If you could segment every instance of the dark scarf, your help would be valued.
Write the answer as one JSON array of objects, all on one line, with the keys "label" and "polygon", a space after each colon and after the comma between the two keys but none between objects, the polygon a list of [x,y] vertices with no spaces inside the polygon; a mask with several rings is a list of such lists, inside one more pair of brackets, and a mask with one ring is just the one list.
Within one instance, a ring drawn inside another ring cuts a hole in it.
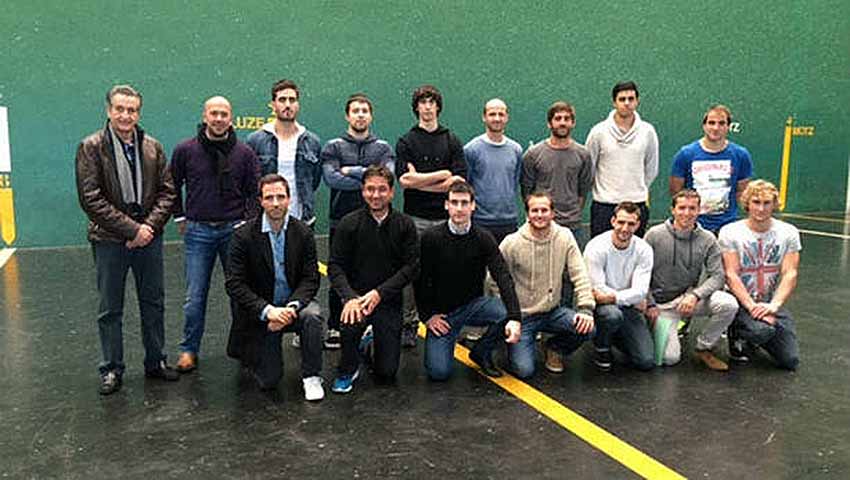
[{"label": "dark scarf", "polygon": [[231,183],[230,167],[229,156],[235,145],[237,140],[233,127],[231,126],[225,139],[217,141],[211,140],[206,136],[206,124],[199,124],[197,137],[199,142],[211,161],[215,169],[218,179],[219,196],[232,188]]}]

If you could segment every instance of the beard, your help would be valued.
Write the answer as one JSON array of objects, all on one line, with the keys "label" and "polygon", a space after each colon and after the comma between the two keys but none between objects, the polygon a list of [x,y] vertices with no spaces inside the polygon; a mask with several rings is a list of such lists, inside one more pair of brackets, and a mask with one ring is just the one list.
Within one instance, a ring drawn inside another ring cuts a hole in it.
[{"label": "beard", "polygon": [[571,133],[571,129],[565,128],[556,128],[550,130],[552,135],[553,136],[557,138],[562,139],[569,138],[569,137]]}]

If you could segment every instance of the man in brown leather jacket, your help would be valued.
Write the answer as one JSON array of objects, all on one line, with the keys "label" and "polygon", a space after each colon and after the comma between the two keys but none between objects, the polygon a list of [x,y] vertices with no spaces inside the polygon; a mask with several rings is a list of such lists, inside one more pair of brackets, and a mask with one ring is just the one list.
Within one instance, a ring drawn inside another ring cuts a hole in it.
[{"label": "man in brown leather jacket", "polygon": [[164,345],[164,306],[162,233],[175,201],[175,189],[161,144],[137,126],[143,97],[129,85],[115,85],[106,95],[107,122],[105,127],[82,140],[76,153],[76,180],[80,205],[88,217],[88,238],[92,246],[97,275],[99,302],[97,318],[103,358],[99,368],[101,378],[100,393],[106,396],[121,389],[124,368],[122,328],[124,293],[127,271],[132,269],[136,287],[142,325],[142,339],[145,350],[145,376],[172,381],[178,379],[177,373],[165,364]]}]

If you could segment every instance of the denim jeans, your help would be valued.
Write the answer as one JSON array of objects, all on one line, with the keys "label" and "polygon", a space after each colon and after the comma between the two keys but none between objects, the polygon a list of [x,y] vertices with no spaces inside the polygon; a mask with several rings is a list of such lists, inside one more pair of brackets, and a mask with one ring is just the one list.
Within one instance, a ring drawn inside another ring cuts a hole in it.
[{"label": "denim jeans", "polygon": [[321,316],[319,304],[312,300],[307,306],[299,311],[297,319],[291,324],[276,332],[266,331],[259,346],[257,359],[253,369],[258,381],[263,389],[272,389],[276,387],[282,377],[283,371],[282,339],[284,333],[293,332],[301,336],[301,372],[302,378],[320,375],[322,367],[322,348],[323,320]]},{"label": "denim jeans", "polygon": [[545,332],[554,334],[547,342],[547,347],[559,351],[563,356],[567,356],[579,348],[583,342],[594,337],[596,329],[586,334],[578,334],[575,329],[574,322],[576,312],[572,309],[561,306],[548,312],[532,315],[525,318],[522,325],[522,332],[519,342],[509,346],[512,370],[518,378],[529,378],[535,374],[536,338],[538,332]]},{"label": "denim jeans", "polygon": [[162,236],[156,236],[146,247],[129,249],[122,243],[100,241],[92,243],[93,255],[96,268],[99,303],[97,319],[102,352],[102,362],[98,365],[101,376],[112,370],[121,376],[125,368],[123,357],[123,320],[125,285],[128,270],[132,270],[134,278],[140,313],[142,340],[145,352],[144,365],[146,371],[158,369],[160,362],[166,358],[163,352],[164,342],[164,301]]},{"label": "denim jeans", "polygon": [[482,358],[489,358],[499,339],[503,337],[504,326],[507,313],[505,306],[499,298],[487,296],[477,298],[447,314],[446,319],[452,329],[444,335],[438,336],[428,330],[425,342],[425,368],[428,375],[432,380],[442,381],[448,379],[452,374],[454,362],[454,350],[457,338],[464,326],[488,327],[486,333],[476,343],[472,349],[475,354]]},{"label": "denim jeans", "polygon": [[[179,347],[180,351],[198,355],[205,326],[205,318],[211,277],[217,256],[225,273],[228,269],[228,255],[229,243],[236,221],[227,222],[214,226],[205,222],[187,221],[184,238],[185,256],[185,273],[187,285],[184,307],[184,337]],[[235,317],[234,303],[231,299],[231,319]]]},{"label": "denim jeans", "polygon": [[594,343],[598,350],[609,350],[612,343],[625,353],[632,365],[639,370],[650,370],[655,366],[654,353],[654,341],[651,333],[642,315],[636,308],[629,306],[619,306],[611,304],[597,306],[594,315],[597,332]]},{"label": "denim jeans", "polygon": [[774,326],[759,320],[753,319],[745,308],[740,307],[731,328],[735,330],[733,336],[746,340],[757,346],[761,347],[770,354],[779,367],[789,370],[795,370],[799,364],[799,357],[795,326],[793,319],[788,310],[781,308],[776,315],[777,319]]}]

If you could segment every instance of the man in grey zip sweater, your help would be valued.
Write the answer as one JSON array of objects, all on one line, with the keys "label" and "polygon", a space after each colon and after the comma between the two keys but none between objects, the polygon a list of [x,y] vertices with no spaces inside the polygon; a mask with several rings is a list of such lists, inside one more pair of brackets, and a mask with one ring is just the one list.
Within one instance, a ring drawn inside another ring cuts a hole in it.
[{"label": "man in grey zip sweater", "polygon": [[654,259],[646,312],[646,316],[653,329],[656,365],[674,365],[681,359],[681,349],[677,333],[677,327],[680,319],[700,315],[708,315],[708,322],[696,341],[695,357],[713,371],[728,371],[728,364],[715,356],[712,351],[723,333],[733,321],[739,305],[734,297],[723,290],[725,279],[719,246],[713,234],[699,226],[696,222],[700,207],[700,196],[695,190],[685,189],[672,196],[672,219],[651,228],[644,239],[653,247]]}]

